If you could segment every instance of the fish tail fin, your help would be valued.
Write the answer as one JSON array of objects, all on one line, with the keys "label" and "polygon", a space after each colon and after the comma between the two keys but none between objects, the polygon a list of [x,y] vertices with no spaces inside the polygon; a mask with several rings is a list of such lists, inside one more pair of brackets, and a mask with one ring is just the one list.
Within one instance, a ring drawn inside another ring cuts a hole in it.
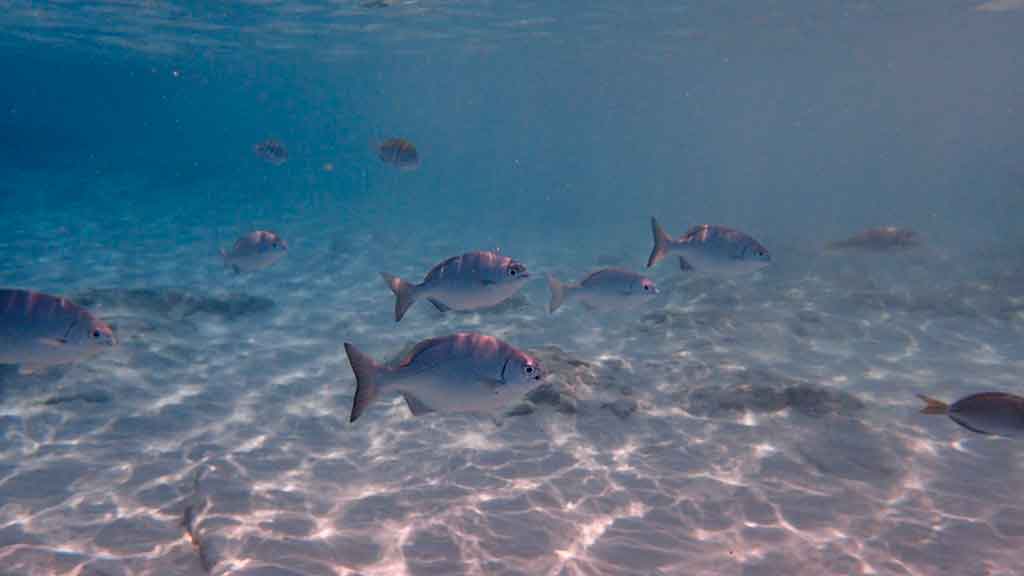
[{"label": "fish tail fin", "polygon": [[395,321],[400,322],[409,307],[416,301],[415,286],[400,278],[386,273],[380,273],[383,279],[394,294],[396,298],[395,305]]},{"label": "fish tail fin", "polygon": [[218,248],[218,253],[220,256],[226,268],[228,266],[227,259],[227,255],[228,257],[226,250],[222,248]]},{"label": "fish tail fin", "polygon": [[654,244],[653,248],[648,260],[647,267],[650,268],[664,257],[667,253],[671,244],[671,239],[659,224],[655,217],[651,217],[651,226]]},{"label": "fish tail fin", "polygon": [[376,398],[379,390],[378,379],[380,368],[372,358],[358,350],[354,345],[346,342],[344,346],[356,380],[356,390],[351,411],[349,422],[355,422],[363,412]]},{"label": "fish tail fin", "polygon": [[566,293],[566,286],[559,281],[551,274],[547,274],[547,280],[551,295],[549,306],[549,313],[553,313],[563,304]]},{"label": "fish tail fin", "polygon": [[923,414],[933,415],[940,414],[947,414],[950,406],[946,403],[936,399],[920,394],[918,394],[918,397],[925,402],[925,406],[919,411]]}]

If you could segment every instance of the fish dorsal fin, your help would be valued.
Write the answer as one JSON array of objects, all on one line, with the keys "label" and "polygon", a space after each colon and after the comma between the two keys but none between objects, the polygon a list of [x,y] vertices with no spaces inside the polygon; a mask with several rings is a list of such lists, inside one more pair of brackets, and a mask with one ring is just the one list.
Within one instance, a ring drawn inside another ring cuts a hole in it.
[{"label": "fish dorsal fin", "polygon": [[399,367],[406,367],[412,364],[419,355],[435,346],[444,342],[448,339],[444,337],[437,337],[424,340],[416,344],[399,364]]},{"label": "fish dorsal fin", "polygon": [[437,264],[427,273],[426,277],[431,278],[438,274],[441,270],[445,268],[456,260],[462,257],[461,255],[457,256],[452,256]]},{"label": "fish dorsal fin", "polygon": [[403,393],[403,396],[410,410],[414,416],[418,416],[433,412],[435,411],[428,406],[421,400],[413,395],[408,393]]}]

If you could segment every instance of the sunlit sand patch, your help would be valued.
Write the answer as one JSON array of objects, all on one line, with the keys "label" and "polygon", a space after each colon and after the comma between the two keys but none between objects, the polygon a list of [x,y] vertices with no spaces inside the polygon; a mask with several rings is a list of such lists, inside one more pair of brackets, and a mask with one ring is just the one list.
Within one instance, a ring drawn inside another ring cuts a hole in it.
[{"label": "sunlit sand patch", "polygon": [[582,557],[585,553],[605,532],[618,518],[638,518],[646,514],[646,508],[641,502],[631,502],[627,507],[614,514],[600,516],[593,518],[579,526],[578,536],[568,549],[556,550],[555,554],[564,562]]},{"label": "sunlit sand patch", "polygon": [[875,367],[873,367],[868,369],[868,370],[864,375],[865,378],[871,380],[882,381],[890,378],[890,373],[886,370]]}]

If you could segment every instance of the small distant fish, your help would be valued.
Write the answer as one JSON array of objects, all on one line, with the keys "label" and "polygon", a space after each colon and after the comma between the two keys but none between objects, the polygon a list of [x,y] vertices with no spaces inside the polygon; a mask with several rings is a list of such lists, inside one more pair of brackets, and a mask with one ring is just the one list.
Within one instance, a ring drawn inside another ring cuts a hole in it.
[{"label": "small distant fish", "polygon": [[432,268],[420,284],[412,284],[398,277],[385,273],[380,274],[395,296],[395,322],[400,321],[410,306],[419,298],[426,298],[439,310],[470,310],[492,307],[511,297],[520,290],[529,276],[525,266],[509,257],[491,251],[476,251],[449,258]]},{"label": "small distant fish", "polygon": [[843,249],[851,249],[876,252],[903,250],[913,248],[920,245],[917,234],[912,230],[889,226],[869,229],[844,240],[832,242],[827,245],[828,249],[838,250]]},{"label": "small distant fish", "polygon": [[11,289],[1,289],[0,294],[0,364],[17,364],[21,373],[32,373],[51,366],[70,363],[96,354],[117,345],[117,341],[110,326],[95,317],[85,309],[64,298],[27,290]]},{"label": "small distant fish", "polygon": [[671,252],[680,253],[680,269],[685,270],[694,269],[698,271],[716,274],[740,274],[754,271],[770,265],[771,257],[766,248],[747,234],[723,226],[706,224],[694,226],[678,239],[674,240],[666,234],[655,218],[651,218],[651,223],[654,245],[647,264],[648,269]]},{"label": "small distant fish", "polygon": [[269,139],[254,145],[254,151],[257,156],[276,166],[285,163],[288,158],[288,152],[284,145],[278,141],[273,139]]},{"label": "small distant fish", "polygon": [[605,268],[591,273],[577,284],[564,284],[548,273],[547,278],[551,296],[548,312],[552,313],[571,297],[593,307],[608,309],[629,307],[647,301],[659,292],[654,282],[648,278],[632,272],[614,268]]},{"label": "small distant fish", "polygon": [[378,155],[381,161],[393,165],[402,170],[413,170],[419,167],[419,156],[415,145],[407,140],[400,138],[391,138],[379,143],[377,147]]},{"label": "small distant fish", "polygon": [[998,392],[985,392],[971,395],[961,399],[951,405],[924,395],[917,395],[927,404],[922,408],[921,413],[930,415],[943,414],[948,415],[953,421],[967,429],[980,434],[1024,438],[1024,397]]},{"label": "small distant fish", "polygon": [[349,422],[356,421],[380,393],[393,391],[402,395],[414,416],[432,412],[449,413],[472,412],[494,413],[513,404],[538,385],[543,376],[543,369],[533,357],[494,337],[471,333],[460,333],[421,341],[396,367],[381,366],[350,343],[345,343],[345,349],[354,373],[357,386]]},{"label": "small distant fish", "polygon": [[238,239],[230,251],[219,250],[226,266],[232,268],[236,274],[243,272],[249,272],[268,268],[284,255],[288,249],[287,243],[274,232],[260,230],[252,232]]}]

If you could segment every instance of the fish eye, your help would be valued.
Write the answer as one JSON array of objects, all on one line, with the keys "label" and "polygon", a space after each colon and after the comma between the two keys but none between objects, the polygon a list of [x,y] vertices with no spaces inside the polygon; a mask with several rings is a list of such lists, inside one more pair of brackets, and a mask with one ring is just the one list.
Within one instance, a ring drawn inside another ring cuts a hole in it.
[{"label": "fish eye", "polygon": [[100,332],[99,330],[94,330],[92,334],[93,338],[97,338],[96,339],[100,338],[101,333]]},{"label": "fish eye", "polygon": [[525,371],[527,374],[531,374],[534,372],[534,368],[531,366],[526,364]]},{"label": "fish eye", "polygon": [[643,288],[645,291],[649,291],[650,289],[650,285],[645,284],[644,286],[643,284]]}]

